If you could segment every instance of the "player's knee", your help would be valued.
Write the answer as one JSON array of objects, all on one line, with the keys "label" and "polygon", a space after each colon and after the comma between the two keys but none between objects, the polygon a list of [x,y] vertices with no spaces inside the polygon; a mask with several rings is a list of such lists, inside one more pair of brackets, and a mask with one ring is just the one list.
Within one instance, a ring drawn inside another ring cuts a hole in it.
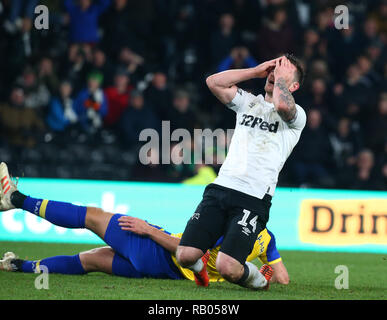
[{"label": "player's knee", "polygon": [[93,250],[86,251],[79,254],[80,261],[82,266],[85,271],[85,272],[89,272],[94,271],[95,267],[94,259],[94,254],[96,253],[96,249],[91,249]]},{"label": "player's knee", "polygon": [[228,281],[234,283],[238,282],[241,277],[243,273],[243,267],[238,263],[236,263],[232,261],[227,261],[223,260],[221,261],[217,261],[216,266],[217,269],[221,276]]},{"label": "player's knee", "polygon": [[85,271],[85,272],[102,271],[101,269],[102,265],[106,262],[106,260],[113,257],[114,255],[114,251],[109,247],[100,247],[102,248],[97,248],[82,252],[79,255],[80,261],[82,266]]},{"label": "player's knee", "polygon": [[188,267],[192,265],[196,262],[198,258],[197,255],[194,250],[191,249],[193,248],[185,247],[180,247],[180,245],[177,249],[176,256],[176,258],[179,264],[183,267]]},{"label": "player's knee", "polygon": [[105,213],[105,211],[99,208],[93,207],[88,207],[87,210],[86,218],[91,221],[95,221],[98,220],[99,217]]}]

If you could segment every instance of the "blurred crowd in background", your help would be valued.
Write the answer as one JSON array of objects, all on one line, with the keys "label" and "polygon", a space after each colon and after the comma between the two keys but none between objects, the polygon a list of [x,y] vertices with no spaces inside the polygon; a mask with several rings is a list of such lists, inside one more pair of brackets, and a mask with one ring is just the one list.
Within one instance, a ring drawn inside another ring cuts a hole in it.
[{"label": "blurred crowd in background", "polygon": [[[206,166],[182,164],[158,165],[156,160],[146,166],[138,162],[139,134],[145,127],[160,130],[161,120],[170,120],[171,129],[186,128],[192,132],[195,128],[235,128],[235,114],[219,103],[206,87],[204,78],[213,73],[229,69],[251,67],[286,52],[293,53],[303,61],[307,71],[305,85],[295,95],[296,102],[307,112],[307,123],[299,142],[280,175],[279,186],[366,189],[387,189],[387,63],[386,54],[387,32],[387,1],[271,0],[57,0],[1,0],[0,9],[0,160],[8,162],[14,175],[36,177],[157,181],[176,182],[209,182],[219,169],[217,164]],[[41,3],[49,8],[49,30],[37,30],[34,26],[34,8]],[[348,29],[337,30],[334,25],[334,7],[345,3],[350,12]],[[257,94],[263,93],[263,80],[257,79],[241,84],[243,88]]]}]

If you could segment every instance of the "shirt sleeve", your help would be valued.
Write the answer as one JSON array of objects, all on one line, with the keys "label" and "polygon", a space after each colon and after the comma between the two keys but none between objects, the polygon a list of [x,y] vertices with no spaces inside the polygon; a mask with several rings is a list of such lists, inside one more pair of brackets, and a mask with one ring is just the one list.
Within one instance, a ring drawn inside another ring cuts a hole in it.
[{"label": "shirt sleeve", "polygon": [[273,264],[282,260],[280,255],[277,249],[276,245],[276,241],[274,235],[268,229],[268,232],[271,238],[267,249],[267,260],[269,265],[272,264]]},{"label": "shirt sleeve", "polygon": [[306,121],[306,114],[304,110],[300,106],[296,104],[297,113],[296,114],[295,118],[289,122],[288,121],[288,126],[293,129],[296,129],[301,130],[305,127]]},{"label": "shirt sleeve", "polygon": [[254,95],[245,91],[240,88],[238,88],[234,98],[233,99],[230,103],[226,104],[227,107],[237,113],[244,111],[248,104],[256,98]]}]

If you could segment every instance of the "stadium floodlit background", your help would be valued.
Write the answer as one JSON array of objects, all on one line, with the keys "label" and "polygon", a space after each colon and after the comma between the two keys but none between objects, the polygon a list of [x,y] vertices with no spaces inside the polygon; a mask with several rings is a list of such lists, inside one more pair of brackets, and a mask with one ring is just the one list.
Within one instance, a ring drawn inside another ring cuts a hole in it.
[{"label": "stadium floodlit background", "polygon": [[[100,206],[107,210],[132,214],[166,226],[173,232],[181,231],[199,200],[205,184],[210,183],[221,165],[157,164],[142,165],[139,160],[139,133],[148,127],[160,131],[162,119],[170,121],[171,129],[184,128],[192,132],[195,128],[232,129],[235,125],[235,116],[215,99],[205,85],[205,78],[213,73],[233,68],[251,67],[288,51],[301,58],[307,70],[306,82],[301,90],[295,93],[296,102],[306,110],[308,120],[300,140],[281,173],[269,225],[275,234],[280,249],[333,250],[387,253],[386,189],[387,185],[387,1],[265,0],[90,0],[71,1],[1,0],[0,8],[0,160],[7,162],[12,175],[21,177],[21,190],[36,196]],[[0,214],[0,240],[101,243],[89,233],[68,231],[53,227],[39,218],[17,211]],[[34,25],[35,7],[42,4],[49,8],[49,29],[37,30]],[[334,27],[334,7],[345,4],[349,11],[349,27],[339,30]],[[243,88],[256,94],[262,93],[264,81],[256,79],[241,84]]]}]

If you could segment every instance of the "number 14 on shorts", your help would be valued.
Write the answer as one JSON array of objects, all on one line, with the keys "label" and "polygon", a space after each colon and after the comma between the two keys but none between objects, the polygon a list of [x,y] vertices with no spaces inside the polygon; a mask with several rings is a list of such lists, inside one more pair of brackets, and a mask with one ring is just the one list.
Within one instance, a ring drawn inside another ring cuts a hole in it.
[{"label": "number 14 on shorts", "polygon": [[242,209],[244,214],[241,220],[237,222],[240,225],[242,225],[242,232],[249,236],[251,232],[251,230],[247,227],[248,225],[252,226],[252,232],[255,233],[258,215],[256,215],[251,219],[250,220],[248,224],[247,221],[251,213],[252,212],[246,209]]}]

